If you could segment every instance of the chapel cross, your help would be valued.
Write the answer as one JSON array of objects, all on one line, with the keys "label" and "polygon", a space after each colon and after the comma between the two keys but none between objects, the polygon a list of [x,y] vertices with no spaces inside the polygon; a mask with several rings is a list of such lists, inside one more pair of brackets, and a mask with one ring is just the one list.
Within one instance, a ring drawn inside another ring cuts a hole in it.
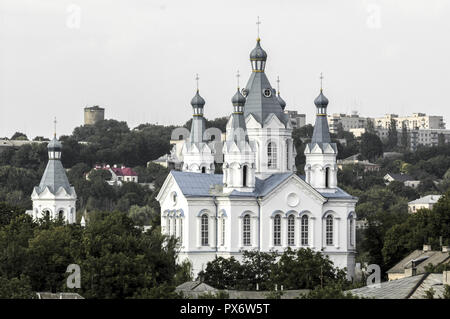
[{"label": "chapel cross", "polygon": [[236,76],[237,80],[237,84],[238,90],[240,86],[239,85],[239,80],[240,74],[238,69],[237,72]]},{"label": "chapel cross", "polygon": [[199,91],[199,77],[197,72],[195,79],[196,81],[197,91]]},{"label": "chapel cross", "polygon": [[260,26],[261,22],[259,18],[259,17],[258,15],[256,24],[257,26],[257,30],[258,40],[260,39],[259,35],[260,33],[259,24]]}]

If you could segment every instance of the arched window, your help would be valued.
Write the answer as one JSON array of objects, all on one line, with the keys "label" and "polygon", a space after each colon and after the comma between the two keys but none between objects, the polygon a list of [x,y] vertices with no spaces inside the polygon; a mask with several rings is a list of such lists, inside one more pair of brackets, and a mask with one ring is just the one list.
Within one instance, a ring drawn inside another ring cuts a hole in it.
[{"label": "arched window", "polygon": [[308,217],[307,215],[303,215],[301,219],[301,245],[303,246],[307,246],[309,243],[308,239],[309,237],[309,224]]},{"label": "arched window", "polygon": [[280,215],[276,215],[274,218],[274,227],[273,232],[274,246],[280,246],[281,244],[281,219]]},{"label": "arched window", "polygon": [[201,245],[204,246],[208,246],[209,234],[208,226],[209,226],[208,220],[208,216],[207,214],[203,214],[201,218]]},{"label": "arched window", "polygon": [[58,213],[58,219],[63,219],[64,217],[64,211],[62,210],[61,209]]},{"label": "arched window", "polygon": [[251,244],[251,231],[250,218],[250,214],[249,216],[248,214],[244,216],[243,221],[243,245],[246,246],[250,246]]},{"label": "arched window", "polygon": [[202,171],[201,169],[202,173],[206,173],[206,168],[204,167],[202,167]]},{"label": "arched window", "polygon": [[329,186],[329,179],[330,169],[328,166],[325,170],[325,187],[328,188]]},{"label": "arched window", "polygon": [[288,230],[287,228],[288,234],[288,246],[294,246],[295,244],[295,219],[294,215],[290,215],[288,218]]},{"label": "arched window", "polygon": [[332,215],[328,215],[326,218],[326,245],[331,246],[329,245],[333,245],[333,217]]},{"label": "arched window", "polygon": [[46,209],[42,212],[45,214],[43,214],[45,218],[50,218],[50,211],[47,209]]},{"label": "arched window", "polygon": [[247,185],[247,165],[244,165],[243,168],[243,187],[246,187]]},{"label": "arched window", "polygon": [[351,216],[349,222],[349,233],[350,245],[353,246],[354,246],[354,232],[353,234],[354,221],[353,216]]},{"label": "arched window", "polygon": [[277,166],[277,148],[276,143],[270,141],[267,147],[268,166],[270,168],[276,168]]},{"label": "arched window", "polygon": [[222,218],[222,229],[221,233],[222,231],[221,242],[221,246],[225,246],[225,232],[226,228],[225,230],[226,225],[225,222],[225,218]]}]

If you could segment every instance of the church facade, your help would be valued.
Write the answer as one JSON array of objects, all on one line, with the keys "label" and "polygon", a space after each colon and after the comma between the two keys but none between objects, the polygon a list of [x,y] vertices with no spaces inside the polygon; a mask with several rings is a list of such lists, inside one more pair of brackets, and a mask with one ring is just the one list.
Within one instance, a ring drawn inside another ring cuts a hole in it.
[{"label": "church facade", "polygon": [[189,258],[195,275],[205,268],[207,263],[217,257],[234,257],[240,261],[245,250],[270,251],[283,252],[288,246],[293,249],[308,248],[327,254],[336,267],[347,268],[348,277],[354,276],[356,246],[355,229],[355,207],[357,199],[337,187],[336,145],[331,141],[326,115],[328,102],[321,89],[319,95],[314,102],[317,110],[316,120],[312,140],[305,148],[306,164],[304,177],[296,175],[295,159],[296,153],[292,137],[292,126],[284,110],[286,103],[271,85],[265,73],[267,54],[262,48],[258,37],[256,46],[250,54],[252,73],[245,88],[238,88],[232,99],[232,112],[227,123],[225,140],[220,144],[223,155],[222,174],[214,174],[214,154],[218,151],[205,136],[205,121],[203,114],[205,103],[198,90],[192,100],[193,118],[190,134],[183,147],[183,171],[170,171],[157,197],[161,207],[161,225],[163,234],[177,237],[180,245],[179,261]]}]

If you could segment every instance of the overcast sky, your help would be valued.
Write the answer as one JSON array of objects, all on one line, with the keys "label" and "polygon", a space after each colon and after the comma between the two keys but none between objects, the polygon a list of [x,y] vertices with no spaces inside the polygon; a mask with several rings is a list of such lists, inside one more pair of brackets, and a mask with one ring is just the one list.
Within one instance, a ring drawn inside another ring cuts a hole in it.
[{"label": "overcast sky", "polygon": [[171,0],[0,0],[0,137],[10,136],[16,131],[22,131],[32,138],[39,135],[49,137],[52,133],[54,116],[58,118],[58,135],[71,133],[73,129],[83,123],[83,110],[85,106],[99,105],[106,108],[106,117],[126,121],[131,128],[143,123],[182,124],[192,116],[190,101],[195,93],[195,73],[200,75],[200,93],[206,99],[205,116],[210,119],[231,114],[232,108],[230,100],[236,89],[236,70],[241,72],[241,86],[245,85],[251,73],[249,54],[256,44],[256,16],[261,16],[260,34],[262,46],[268,54],[266,72],[272,85],[276,88],[276,76],[280,76],[281,93],[289,108],[307,114],[307,122],[313,122],[315,111],[313,100],[318,95],[320,71],[324,73],[324,92],[330,101],[328,113],[349,113],[355,109],[363,116],[381,116],[386,113],[410,114],[414,112],[425,112],[431,115],[443,115],[445,123],[450,121],[450,107],[447,101],[450,90],[450,1],[446,0],[257,0],[253,1]]}]

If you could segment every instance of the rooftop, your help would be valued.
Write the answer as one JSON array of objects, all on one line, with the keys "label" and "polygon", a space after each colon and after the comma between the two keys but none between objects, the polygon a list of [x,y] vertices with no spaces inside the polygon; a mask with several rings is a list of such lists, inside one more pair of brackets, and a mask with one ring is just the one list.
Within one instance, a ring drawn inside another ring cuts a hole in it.
[{"label": "rooftop", "polygon": [[425,267],[431,264],[435,266],[439,265],[445,262],[450,262],[450,257],[449,252],[426,250],[416,250],[411,253],[405,257],[397,264],[387,271],[387,273],[405,273],[405,269],[408,269],[412,267],[412,260],[416,263],[416,269],[417,274],[424,273],[425,271]]},{"label": "rooftop", "polygon": [[438,202],[438,200],[443,196],[439,195],[429,195],[422,197],[412,201],[407,204],[434,204]]},{"label": "rooftop", "polygon": [[444,292],[443,277],[443,273],[429,274],[427,273],[418,275],[381,283],[378,285],[371,285],[364,287],[351,290],[349,292],[360,297],[380,299],[425,299],[425,292],[432,288],[435,292],[435,297],[440,298]]}]

